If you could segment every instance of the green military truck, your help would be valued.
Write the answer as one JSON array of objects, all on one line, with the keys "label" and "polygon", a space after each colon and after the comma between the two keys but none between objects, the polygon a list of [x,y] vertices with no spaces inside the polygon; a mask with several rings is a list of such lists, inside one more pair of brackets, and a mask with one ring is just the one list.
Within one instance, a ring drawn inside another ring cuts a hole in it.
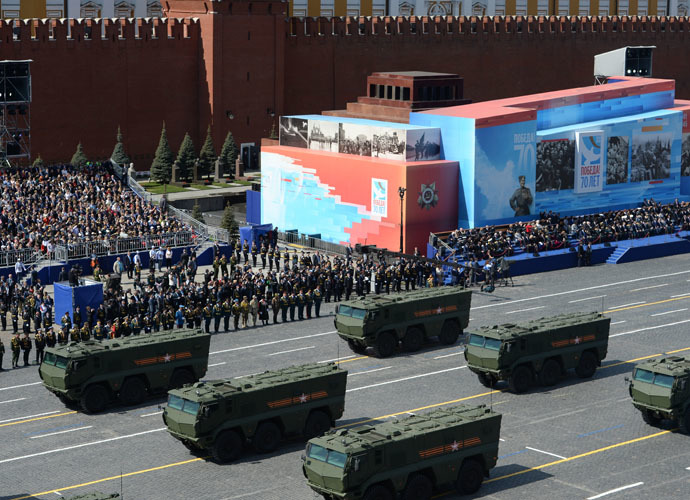
[{"label": "green military truck", "polygon": [[423,289],[405,294],[389,295],[376,295],[343,302],[337,307],[334,323],[340,337],[346,340],[351,350],[360,354],[364,353],[367,347],[373,347],[377,356],[383,358],[392,355],[400,342],[404,351],[413,352],[421,348],[425,340],[436,336],[443,345],[453,345],[468,324],[471,299],[471,291],[458,287],[439,287]]},{"label": "green military truck", "polygon": [[236,379],[202,382],[169,392],[168,404],[163,413],[163,419],[170,433],[192,451],[209,450],[216,461],[227,462],[235,459],[240,455],[244,443],[249,440],[257,452],[266,453],[275,450],[284,435],[301,434],[308,439],[326,432],[343,415],[347,373],[332,363],[295,366]]},{"label": "green military truck", "polygon": [[101,341],[89,341],[46,348],[45,356],[39,370],[39,374],[46,388],[57,395],[65,404],[78,403],[83,411],[92,413],[102,411],[110,401],[116,400],[125,405],[135,405],[141,403],[147,396],[198,381],[207,371],[210,341],[210,335],[198,330],[181,330],[177,330]]},{"label": "green military truck", "polygon": [[364,425],[345,430],[332,431],[309,441],[303,461],[303,472],[310,487],[324,498],[331,500],[392,500],[399,497],[405,500],[429,500],[434,492],[451,484],[462,494],[471,494],[476,492],[497,462],[501,416],[484,406],[459,405],[372,426]]},{"label": "green military truck", "polygon": [[633,404],[641,413],[645,422],[654,426],[659,425],[662,419],[676,420],[680,429],[686,433],[690,433],[690,358],[672,356],[664,358],[649,360],[635,366],[629,388]]},{"label": "green military truck", "polygon": [[470,333],[469,341],[464,354],[469,369],[478,375],[480,383],[491,388],[498,380],[507,380],[512,392],[521,393],[527,391],[536,379],[543,386],[554,386],[566,370],[574,368],[579,378],[590,378],[607,354],[610,320],[595,312],[585,313],[579,312],[538,319],[521,325],[507,324],[483,328]]}]

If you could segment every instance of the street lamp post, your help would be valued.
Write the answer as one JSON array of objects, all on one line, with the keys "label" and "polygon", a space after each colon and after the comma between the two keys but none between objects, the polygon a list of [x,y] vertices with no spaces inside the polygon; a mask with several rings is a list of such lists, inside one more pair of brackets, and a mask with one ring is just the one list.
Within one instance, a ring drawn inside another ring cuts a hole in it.
[{"label": "street lamp post", "polygon": [[400,253],[403,253],[403,203],[406,191],[407,188],[399,187],[398,191],[400,199]]}]

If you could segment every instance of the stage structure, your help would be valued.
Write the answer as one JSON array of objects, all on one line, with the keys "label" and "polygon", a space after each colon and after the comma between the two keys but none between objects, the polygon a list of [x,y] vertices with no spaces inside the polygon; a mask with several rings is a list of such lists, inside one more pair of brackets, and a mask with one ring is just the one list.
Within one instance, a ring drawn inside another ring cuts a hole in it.
[{"label": "stage structure", "polygon": [[70,286],[69,282],[54,282],[55,317],[55,321],[58,325],[63,315],[67,312],[73,321],[73,313],[77,308],[81,308],[82,317],[84,320],[87,306],[97,310],[103,301],[103,283],[87,279],[79,279],[80,286]]},{"label": "stage structure", "polygon": [[31,60],[5,60],[0,62],[0,159],[3,163],[15,159],[31,159],[31,130],[30,123],[31,85],[30,66]]}]

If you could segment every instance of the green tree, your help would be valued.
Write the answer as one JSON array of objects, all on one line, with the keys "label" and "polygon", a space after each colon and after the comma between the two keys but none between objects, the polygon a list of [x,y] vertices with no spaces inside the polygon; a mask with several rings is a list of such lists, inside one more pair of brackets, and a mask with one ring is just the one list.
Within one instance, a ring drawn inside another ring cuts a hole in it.
[{"label": "green tree", "polygon": [[224,168],[228,169],[230,178],[234,178],[235,165],[238,154],[238,150],[232,133],[228,131],[222,147],[221,152],[219,157]]},{"label": "green tree", "polygon": [[88,160],[83,150],[81,142],[79,142],[76,151],[73,156],[71,160],[71,165],[79,167],[83,167],[88,161]]},{"label": "green tree", "polygon": [[194,205],[192,210],[191,217],[192,217],[203,224],[205,224],[205,220],[204,217],[197,200]]},{"label": "green tree", "polygon": [[227,230],[229,233],[230,237],[236,236],[238,234],[239,228],[234,216],[230,202],[226,206],[221,220],[220,227]]},{"label": "green tree", "polygon": [[151,171],[151,178],[155,181],[162,184],[166,184],[170,182],[172,171],[172,165],[174,160],[174,156],[169,144],[166,130],[165,123],[164,121],[158,146],[156,150],[155,156],[150,169]]},{"label": "green tree", "polygon": [[126,153],[124,148],[122,135],[119,125],[118,128],[116,139],[117,142],[111,155],[111,159],[118,164],[126,168],[130,162],[130,160]]},{"label": "green tree", "polygon": [[200,172],[199,175],[209,175],[213,169],[216,158],[215,148],[213,142],[211,134],[211,128],[209,124],[206,139],[201,149],[199,157],[199,168]]},{"label": "green tree", "polygon": [[39,154],[36,158],[33,163],[33,167],[38,168],[42,168],[45,166],[44,162]]},{"label": "green tree", "polygon": [[196,154],[192,139],[187,132],[180,146],[176,160],[178,168],[179,178],[189,179],[190,174],[196,158]]}]

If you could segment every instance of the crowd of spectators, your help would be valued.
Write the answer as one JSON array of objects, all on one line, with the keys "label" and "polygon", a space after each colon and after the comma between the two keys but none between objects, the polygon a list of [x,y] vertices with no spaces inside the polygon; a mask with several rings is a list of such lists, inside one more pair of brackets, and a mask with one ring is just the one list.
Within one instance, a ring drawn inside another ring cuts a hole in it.
[{"label": "crowd of spectators", "polygon": [[106,165],[90,164],[82,168],[68,166],[16,167],[0,169],[0,251],[15,250],[30,248],[49,253],[56,244],[70,245],[79,242],[143,236],[182,231],[186,229],[181,222],[160,212],[156,207],[140,198],[115,177]]}]

